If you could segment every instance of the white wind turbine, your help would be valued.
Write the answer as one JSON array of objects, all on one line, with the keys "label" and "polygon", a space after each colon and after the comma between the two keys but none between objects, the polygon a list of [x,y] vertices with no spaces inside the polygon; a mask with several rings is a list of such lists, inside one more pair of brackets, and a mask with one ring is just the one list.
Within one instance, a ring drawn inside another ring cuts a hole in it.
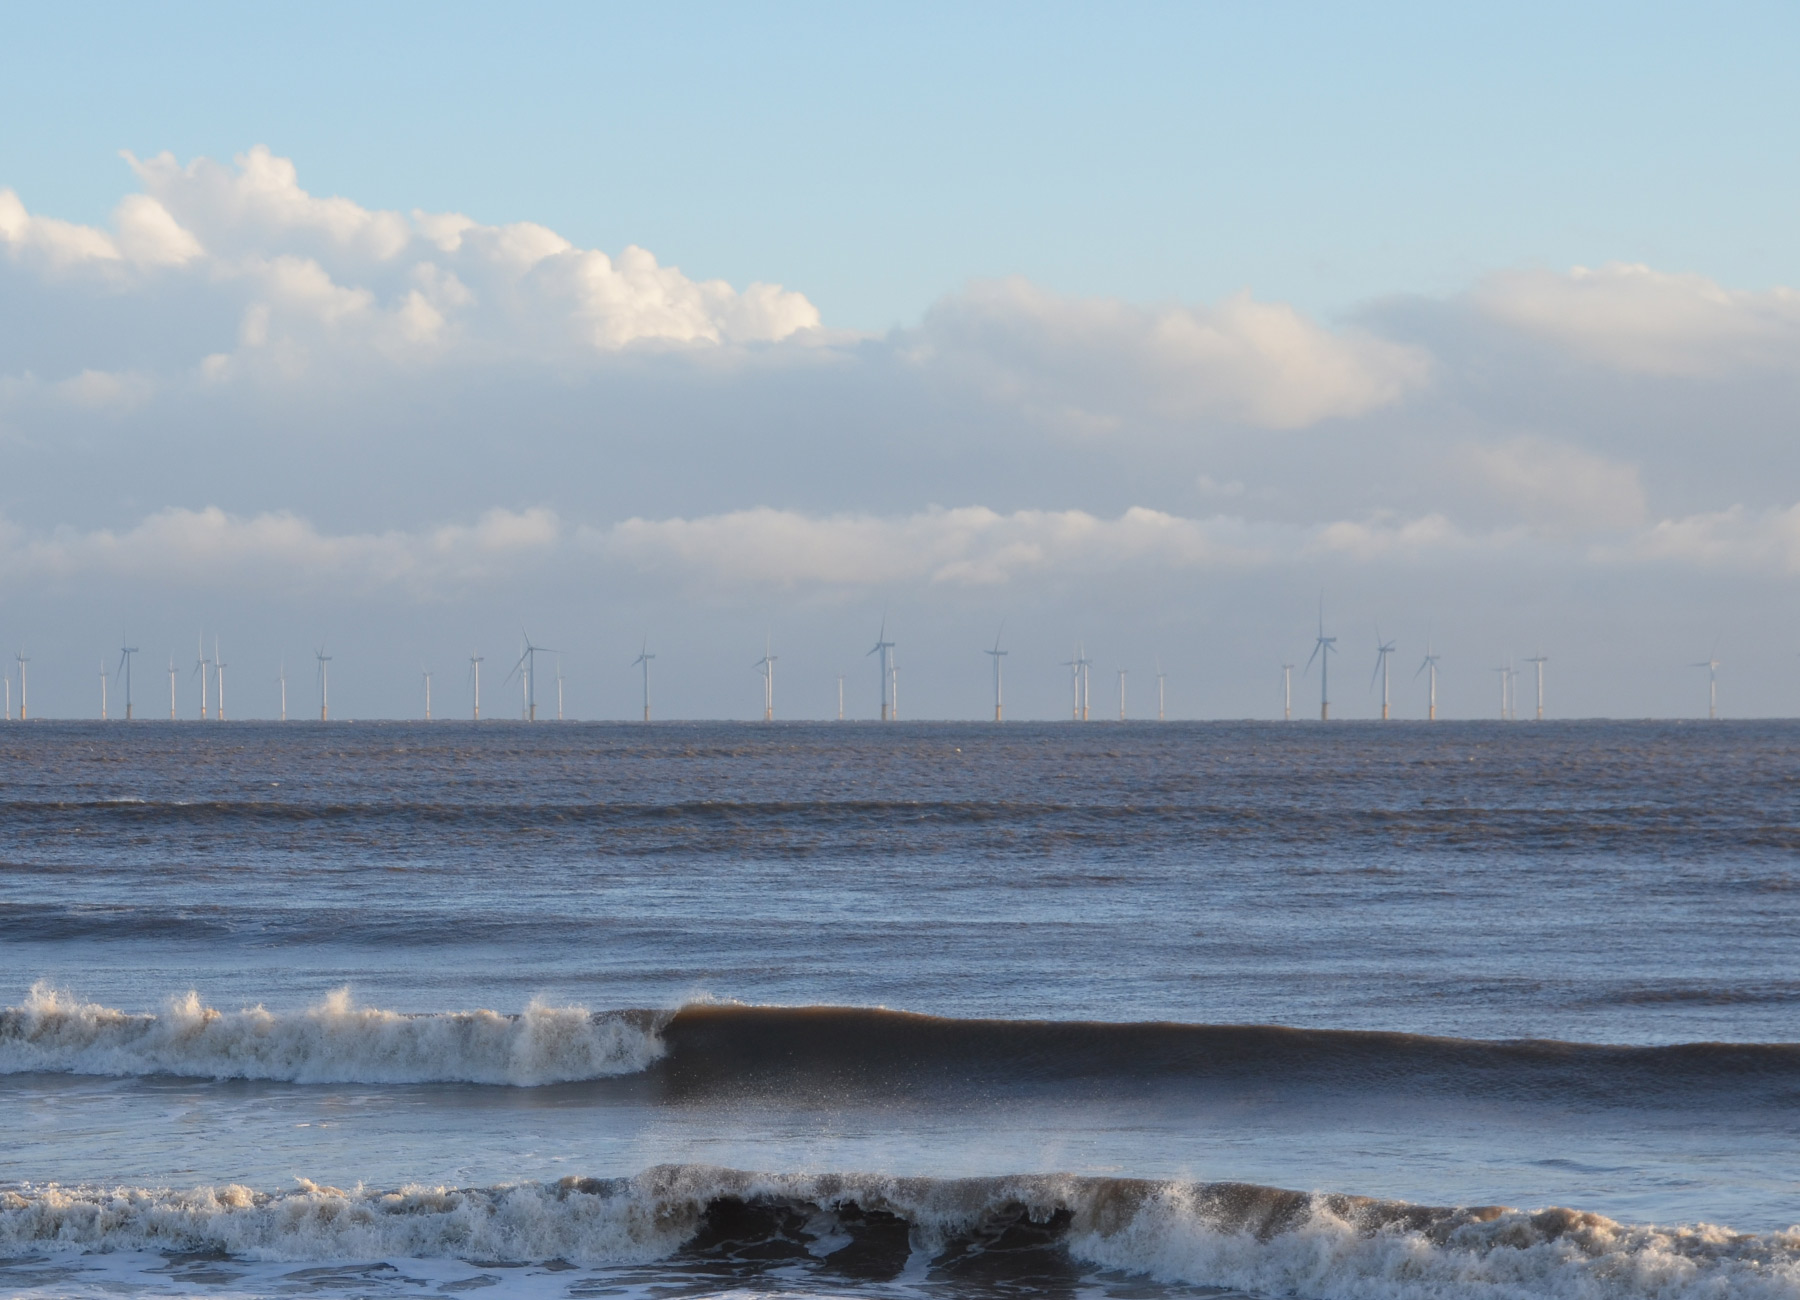
[{"label": "white wind turbine", "polygon": [[1414,680],[1421,674],[1428,674],[1428,706],[1427,721],[1436,721],[1436,681],[1439,663],[1441,656],[1430,649],[1431,644],[1428,636],[1428,648],[1420,667],[1415,673]]},{"label": "white wind turbine", "polygon": [[879,715],[882,722],[897,720],[897,671],[894,666],[892,652],[896,644],[886,639],[884,614],[876,643],[865,656],[878,655],[881,674],[881,701]]},{"label": "white wind turbine", "polygon": [[535,723],[535,653],[558,653],[550,648],[538,646],[531,642],[528,633],[523,633],[525,649],[505,680],[510,681],[514,675],[518,675],[522,683],[524,720]]},{"label": "white wind turbine", "polygon": [[285,723],[287,719],[287,705],[285,671],[285,660],[284,656],[278,661],[278,680],[280,699],[279,720]]},{"label": "white wind turbine", "polygon": [[1283,676],[1283,696],[1284,700],[1283,721],[1292,721],[1291,672],[1296,665],[1289,662],[1283,662],[1282,666]]},{"label": "white wind turbine", "polygon": [[470,667],[470,677],[473,688],[473,721],[480,721],[480,666],[485,657],[478,655],[471,655],[469,659]]},{"label": "white wind turbine", "polygon": [[1536,697],[1535,720],[1540,722],[1544,720],[1544,664],[1549,661],[1547,657],[1539,653],[1527,659],[1526,662],[1534,664],[1536,673]]},{"label": "white wind turbine", "polygon": [[1002,660],[1009,652],[1000,649],[1001,634],[1003,627],[997,632],[994,648],[983,651],[992,658],[994,687],[994,715],[993,719],[996,723],[1003,721],[1003,697]]},{"label": "white wind turbine", "polygon": [[561,664],[561,656],[559,652],[556,658],[556,675],[555,679],[557,696],[557,718],[559,722],[564,721],[564,679]]},{"label": "white wind turbine", "polygon": [[1118,686],[1119,712],[1118,719],[1122,722],[1126,721],[1126,679],[1128,670],[1121,668],[1117,670]]},{"label": "white wind turbine", "polygon": [[227,665],[222,661],[219,652],[218,641],[215,636],[214,670],[216,675],[216,720],[225,721],[225,710],[223,694],[224,671]]},{"label": "white wind turbine", "polygon": [[322,643],[315,652],[316,670],[320,693],[320,718],[322,722],[328,721],[328,666],[333,657],[324,653],[324,647]]},{"label": "white wind turbine", "polygon": [[841,670],[836,674],[837,690],[837,706],[836,721],[844,721],[844,692],[845,674]]},{"label": "white wind turbine", "polygon": [[99,663],[99,673],[101,681],[101,705],[100,720],[108,720],[107,685],[111,674],[105,665],[104,658]]},{"label": "white wind turbine", "polygon": [[433,672],[422,667],[421,671],[424,684],[424,721],[432,721],[431,687]]},{"label": "white wind turbine", "polygon": [[132,658],[138,651],[137,647],[122,646],[120,663],[115,672],[116,676],[121,669],[123,671],[125,690],[125,720],[132,721],[134,716],[132,681]]},{"label": "white wind turbine", "polygon": [[1315,658],[1319,661],[1321,669],[1321,721],[1329,721],[1328,674],[1329,655],[1335,652],[1335,637],[1327,637],[1323,632],[1322,609],[1321,597],[1319,631],[1317,636],[1314,650],[1306,666],[1308,673]]},{"label": "white wind turbine", "polygon": [[207,720],[209,716],[209,691],[211,660],[204,655],[203,635],[198,639],[197,658],[193,674],[200,677],[202,687],[201,720]]},{"label": "white wind turbine", "polygon": [[169,661],[168,669],[170,696],[170,707],[169,714],[171,722],[176,721],[177,715],[176,694],[177,669],[172,654]]},{"label": "white wind turbine", "polygon": [[21,722],[28,720],[27,695],[27,664],[31,661],[23,654],[22,649],[15,655],[19,668],[20,698],[20,707],[18,717]]},{"label": "white wind turbine", "polygon": [[633,666],[641,666],[643,683],[643,722],[648,723],[651,719],[650,684],[650,663],[656,656],[647,651],[647,636],[642,645],[640,654],[633,662]]},{"label": "white wind turbine", "polygon": [[773,722],[773,666],[778,657],[771,655],[772,642],[766,636],[765,655],[751,666],[763,677],[765,689],[765,701],[764,722]]},{"label": "white wind turbine", "polygon": [[1384,722],[1390,719],[1389,658],[1396,650],[1396,643],[1389,641],[1383,641],[1377,626],[1377,664],[1371,679],[1371,689],[1378,676],[1381,682],[1381,718]]},{"label": "white wind turbine", "polygon": [[1689,666],[1707,669],[1709,676],[1709,720],[1718,720],[1716,681],[1716,672],[1721,663],[1717,658],[1716,651],[1710,655],[1708,660],[1695,663]]},{"label": "white wind turbine", "polygon": [[1160,666],[1160,657],[1155,660],[1156,673],[1158,706],[1157,707],[1157,717],[1159,722],[1165,721],[1165,674]]}]

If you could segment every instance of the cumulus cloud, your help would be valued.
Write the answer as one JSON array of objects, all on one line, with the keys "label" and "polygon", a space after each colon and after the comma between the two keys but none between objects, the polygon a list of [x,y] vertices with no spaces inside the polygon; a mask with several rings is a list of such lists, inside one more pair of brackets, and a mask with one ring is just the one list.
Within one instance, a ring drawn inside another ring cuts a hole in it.
[{"label": "cumulus cloud", "polygon": [[1060,297],[1020,279],[978,283],[932,307],[912,342],[913,359],[965,378],[997,397],[1107,429],[1125,412],[1178,420],[1215,419],[1271,429],[1290,429],[1386,407],[1425,383],[1431,366],[1425,352],[1359,331],[1330,331],[1285,304],[1260,302],[1242,292],[1209,309],[1176,305],[1146,308],[1111,299]]},{"label": "cumulus cloud", "polygon": [[1761,292],[1731,290],[1700,274],[1662,272],[1640,264],[1612,263],[1595,269],[1576,267],[1564,275],[1545,270],[1516,271],[1490,277],[1471,296],[1477,309],[1495,321],[1567,349],[1584,359],[1624,371],[1648,375],[1716,377],[1749,370],[1800,368],[1800,293],[1784,287]]}]

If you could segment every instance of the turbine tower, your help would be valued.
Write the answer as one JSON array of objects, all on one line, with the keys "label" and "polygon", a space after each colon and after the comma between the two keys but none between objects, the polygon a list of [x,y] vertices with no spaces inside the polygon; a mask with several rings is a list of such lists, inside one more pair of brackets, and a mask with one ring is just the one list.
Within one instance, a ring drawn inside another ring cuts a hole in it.
[{"label": "turbine tower", "polygon": [[473,655],[469,657],[470,672],[473,688],[473,721],[480,721],[480,664],[485,661],[483,656]]},{"label": "turbine tower", "polygon": [[556,658],[556,675],[555,679],[557,695],[557,720],[560,722],[564,721],[564,679],[561,666],[561,657],[560,652]]},{"label": "turbine tower", "polygon": [[171,654],[168,667],[170,694],[170,710],[169,715],[171,723],[177,720],[176,706],[176,687],[177,669]]},{"label": "turbine tower", "polygon": [[[1708,660],[1695,663],[1690,666],[1708,669],[1709,677],[1709,720],[1718,720],[1716,681],[1716,670],[1721,664],[1714,652]],[[22,705],[20,711],[23,718],[23,684],[21,690]],[[21,680],[23,683],[23,674],[21,670]]]},{"label": "turbine tower", "polygon": [[773,665],[777,658],[770,653],[771,645],[766,637],[765,655],[751,666],[764,678],[765,694],[764,722],[773,722]]},{"label": "turbine tower", "polygon": [[528,633],[523,633],[525,649],[509,674],[507,680],[516,674],[521,677],[524,700],[524,710],[525,720],[535,723],[535,653],[559,653],[547,647],[538,646],[531,642]]},{"label": "turbine tower", "polygon": [[1119,707],[1119,721],[1126,722],[1126,682],[1127,670],[1121,668],[1117,670]]},{"label": "turbine tower", "polygon": [[318,680],[320,691],[320,718],[322,722],[328,721],[328,665],[333,657],[323,654],[323,644],[315,652]]},{"label": "turbine tower", "polygon": [[1085,647],[1079,644],[1075,655],[1066,665],[1072,668],[1072,711],[1073,721],[1086,722],[1089,716],[1089,670],[1093,661],[1085,656]]},{"label": "turbine tower", "polygon": [[1394,642],[1382,640],[1377,626],[1377,664],[1371,679],[1371,689],[1376,678],[1380,678],[1382,690],[1381,703],[1381,720],[1385,721],[1390,720],[1389,657],[1395,652],[1396,646]]},{"label": "turbine tower", "polygon": [[225,721],[225,714],[223,695],[223,676],[226,665],[220,657],[217,638],[215,638],[214,670],[216,675],[216,720]]},{"label": "turbine tower", "polygon": [[28,719],[27,696],[27,665],[29,660],[20,649],[16,656],[19,667],[20,699],[19,719],[22,723]]},{"label": "turbine tower", "polygon": [[280,690],[280,707],[279,720],[283,722],[287,721],[287,708],[285,670],[285,661],[284,657],[279,661],[278,670],[278,682]]},{"label": "turbine tower", "polygon": [[1292,717],[1291,682],[1291,672],[1295,665],[1285,661],[1282,665],[1284,686],[1283,687],[1284,698],[1283,721],[1291,721]]},{"label": "turbine tower", "polygon": [[650,663],[656,656],[647,652],[647,638],[644,639],[639,657],[633,661],[633,666],[641,666],[643,681],[643,720],[646,724],[651,721],[650,689],[649,684]]},{"label": "turbine tower", "polygon": [[102,690],[100,719],[103,721],[108,720],[107,685],[110,674],[105,665],[104,658],[99,663],[99,672]]},{"label": "turbine tower", "polygon": [[1160,660],[1158,657],[1155,662],[1156,672],[1158,706],[1157,707],[1157,718],[1159,722],[1165,721],[1165,675],[1160,666]]},{"label": "turbine tower", "polygon": [[1511,685],[1512,669],[1509,660],[1507,664],[1495,669],[1499,676],[1501,688],[1501,710],[1500,717],[1503,722],[1512,720],[1512,700]]},{"label": "turbine tower", "polygon": [[1001,632],[997,631],[996,640],[993,648],[983,651],[992,658],[994,687],[994,715],[993,720],[997,723],[1003,721],[1003,692],[1002,659],[1010,652],[1000,649]]},{"label": "turbine tower", "polygon": [[[123,670],[125,690],[125,720],[130,721],[134,717],[132,682],[132,656],[139,651],[136,647],[122,646],[119,668]],[[115,669],[115,674],[120,670]]]},{"label": "turbine tower", "polygon": [[836,675],[837,687],[837,710],[836,721],[844,721],[844,690],[845,674],[841,671]]},{"label": "turbine tower", "polygon": [[881,674],[881,700],[879,714],[880,720],[884,722],[897,719],[897,684],[892,653],[895,643],[886,639],[884,614],[875,646],[864,656],[880,654],[879,663]]},{"label": "turbine tower", "polygon": [[424,720],[428,722],[432,720],[431,693],[431,684],[433,675],[432,671],[421,669],[424,683]]},{"label": "turbine tower", "polygon": [[1321,597],[1319,630],[1314,649],[1305,670],[1309,671],[1314,659],[1318,659],[1321,669],[1321,721],[1329,721],[1328,674],[1329,655],[1335,652],[1335,637],[1327,637],[1323,632],[1322,609]]},{"label": "turbine tower", "polygon": [[1540,722],[1544,720],[1544,664],[1548,662],[1548,658],[1540,653],[1527,659],[1526,662],[1531,663],[1535,666],[1536,676],[1536,697],[1535,720]]},{"label": "turbine tower", "polygon": [[197,658],[193,675],[199,675],[202,685],[201,720],[207,720],[209,716],[209,690],[211,661],[204,656],[203,635],[198,639],[197,650]]},{"label": "turbine tower", "polygon": [[1428,674],[1428,708],[1427,721],[1436,721],[1436,686],[1437,666],[1441,656],[1430,649],[1430,641],[1428,637],[1428,648],[1420,667],[1415,673],[1414,680],[1421,674]]}]

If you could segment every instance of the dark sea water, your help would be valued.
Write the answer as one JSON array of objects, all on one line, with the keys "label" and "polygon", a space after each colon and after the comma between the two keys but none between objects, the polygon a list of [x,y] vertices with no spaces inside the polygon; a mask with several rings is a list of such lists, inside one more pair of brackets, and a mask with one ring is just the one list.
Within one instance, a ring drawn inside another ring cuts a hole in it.
[{"label": "dark sea water", "polygon": [[30,1295],[707,1295],[1800,1296],[1800,974],[1800,724],[776,724],[30,724],[0,725],[0,1162],[0,1292]]}]

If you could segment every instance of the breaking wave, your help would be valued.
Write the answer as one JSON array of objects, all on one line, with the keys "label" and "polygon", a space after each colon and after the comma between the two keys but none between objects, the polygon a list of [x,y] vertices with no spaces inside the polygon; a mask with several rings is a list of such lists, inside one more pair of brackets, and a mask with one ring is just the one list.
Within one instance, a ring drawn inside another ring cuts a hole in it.
[{"label": "breaking wave", "polygon": [[234,1185],[188,1190],[30,1188],[0,1194],[0,1254],[115,1251],[215,1251],[246,1260],[449,1258],[487,1263],[561,1261],[588,1267],[705,1260],[713,1277],[723,1271],[747,1283],[778,1269],[800,1269],[849,1282],[965,1280],[1015,1288],[1115,1269],[1170,1283],[1239,1288],[1261,1294],[1418,1300],[1458,1297],[1737,1297],[1746,1300],[1800,1297],[1800,1231],[1754,1235],[1713,1227],[1633,1227],[1580,1211],[1430,1206],[1232,1183],[1172,1183],[1050,1175],[946,1180],[865,1175],[765,1174],[679,1164],[653,1168],[631,1179],[574,1179],[479,1189],[409,1187],[383,1193],[302,1184],[296,1191],[270,1195]]},{"label": "breaking wave", "polygon": [[0,1011],[0,1073],[45,1072],[119,1076],[165,1074],[196,1078],[273,1080],[303,1083],[402,1083],[451,1082],[534,1086],[639,1072],[662,1054],[654,1017],[646,1013],[594,1014],[582,1007],[553,1007],[534,1002],[516,1017],[487,1011],[410,1015],[355,1005],[346,989],[334,992],[314,1007],[295,1013],[270,1012],[259,1006],[228,1013],[205,1005],[194,992],[170,1001],[160,1014],[132,1014],[88,1003],[38,983],[22,1005]]}]

